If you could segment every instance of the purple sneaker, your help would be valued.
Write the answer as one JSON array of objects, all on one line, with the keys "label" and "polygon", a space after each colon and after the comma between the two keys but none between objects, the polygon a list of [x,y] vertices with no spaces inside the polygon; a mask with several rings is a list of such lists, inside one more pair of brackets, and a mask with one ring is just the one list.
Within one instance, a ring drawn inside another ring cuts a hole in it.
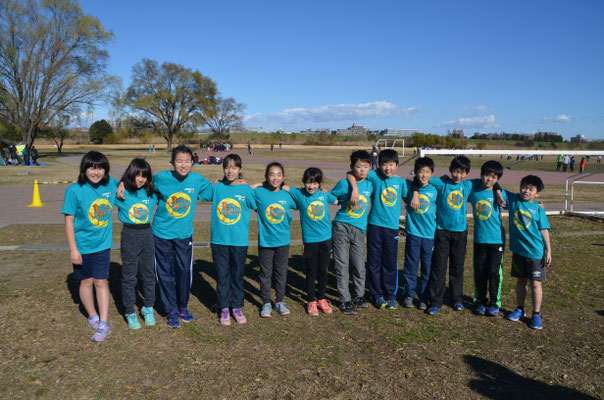
[{"label": "purple sneaker", "polygon": [[225,308],[221,310],[220,317],[220,324],[224,326],[228,326],[231,324],[229,310],[228,308]]},{"label": "purple sneaker", "polygon": [[93,329],[96,331],[98,329],[99,321],[100,320],[98,315],[94,315],[96,316],[89,317],[88,320],[88,325]]},{"label": "purple sneaker", "polygon": [[110,328],[107,322],[99,322],[98,327],[96,333],[90,339],[94,342],[100,342],[105,340],[107,336],[110,332]]},{"label": "purple sneaker", "polygon": [[246,317],[243,315],[240,308],[233,308],[232,312],[235,319],[238,324],[245,324],[247,321]]}]

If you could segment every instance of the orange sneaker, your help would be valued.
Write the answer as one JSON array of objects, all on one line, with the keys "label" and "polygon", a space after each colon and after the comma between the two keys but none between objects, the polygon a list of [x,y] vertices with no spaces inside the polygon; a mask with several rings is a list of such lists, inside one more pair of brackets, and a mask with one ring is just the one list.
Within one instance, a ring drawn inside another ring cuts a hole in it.
[{"label": "orange sneaker", "polygon": [[310,317],[316,317],[320,314],[318,314],[317,303],[316,301],[308,302],[307,311]]},{"label": "orange sneaker", "polygon": [[325,299],[322,299],[317,302],[318,306],[323,313],[326,314],[332,314],[333,312],[332,307],[331,309],[330,303],[329,301]]}]

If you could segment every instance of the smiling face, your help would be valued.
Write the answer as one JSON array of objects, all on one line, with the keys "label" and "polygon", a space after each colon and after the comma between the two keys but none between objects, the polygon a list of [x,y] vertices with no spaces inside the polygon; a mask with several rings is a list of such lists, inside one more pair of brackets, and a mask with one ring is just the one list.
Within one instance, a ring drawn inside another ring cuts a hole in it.
[{"label": "smiling face", "polygon": [[191,170],[192,166],[192,160],[190,154],[185,152],[179,152],[174,158],[173,166],[176,173],[182,177],[186,177]]},{"label": "smiling face", "polygon": [[540,192],[538,191],[536,186],[528,184],[525,184],[520,186],[520,194],[523,200],[526,201],[532,202],[533,201],[540,196]]},{"label": "smiling face", "polygon": [[104,178],[105,174],[105,169],[101,168],[98,168],[90,167],[86,169],[86,177],[88,181],[92,184],[97,184]]},{"label": "smiling face", "polygon": [[229,160],[228,164],[223,168],[224,172],[224,176],[228,182],[233,182],[239,179],[240,173],[242,169],[241,168],[236,166],[235,162],[233,160]]},{"label": "smiling face", "polygon": [[147,181],[147,178],[141,173],[140,173],[136,176],[135,181],[136,187],[139,189],[143,187]]},{"label": "smiling face", "polygon": [[352,171],[354,176],[359,180],[363,180],[363,179],[367,178],[369,172],[371,168],[371,167],[370,163],[361,160],[357,160],[355,164],[351,166]]},{"label": "smiling face", "polygon": [[276,188],[280,188],[281,184],[283,183],[284,177],[283,172],[281,168],[277,166],[273,166],[268,170],[267,180],[272,187]]},{"label": "smiling face", "polygon": [[432,175],[432,170],[427,166],[422,166],[416,173],[416,175],[423,187],[423,186],[427,186]]},{"label": "smiling face", "polygon": [[481,181],[483,189],[492,190],[495,184],[498,180],[498,176],[494,173],[490,173],[485,175],[481,175]]},{"label": "smiling face", "polygon": [[386,161],[380,165],[380,167],[384,175],[388,178],[392,177],[395,173],[398,167],[398,166],[395,161]]},{"label": "smiling face", "polygon": [[450,171],[452,179],[455,184],[457,184],[464,180],[468,173],[465,169],[460,168],[456,168],[452,170],[450,170]]},{"label": "smiling face", "polygon": [[311,195],[317,192],[320,188],[320,183],[318,182],[313,182],[305,182],[304,185],[305,190]]}]

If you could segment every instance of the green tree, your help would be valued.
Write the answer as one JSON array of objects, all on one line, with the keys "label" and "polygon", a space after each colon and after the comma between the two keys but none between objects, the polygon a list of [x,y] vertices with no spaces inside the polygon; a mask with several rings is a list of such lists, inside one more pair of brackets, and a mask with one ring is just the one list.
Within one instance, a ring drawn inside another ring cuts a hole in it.
[{"label": "green tree", "polygon": [[97,121],[92,124],[89,129],[89,133],[90,139],[93,143],[98,144],[102,144],[107,136],[113,133],[113,129],[109,123],[103,119],[98,121]]},{"label": "green tree", "polygon": [[40,129],[39,136],[46,139],[52,139],[55,143],[59,155],[62,151],[63,143],[65,138],[69,137],[69,133],[66,128],[67,125],[69,125],[71,119],[69,115],[63,114],[56,118],[52,121],[52,125],[45,126]]},{"label": "green tree", "polygon": [[114,38],[112,31],[106,31],[97,18],[83,13],[76,0],[1,0],[0,5],[0,114],[18,127],[22,140],[32,145],[42,127],[49,125],[60,114],[78,115],[83,109],[91,110],[97,102],[103,101],[106,91],[116,80],[106,72],[110,54],[103,48]]},{"label": "green tree", "polygon": [[125,95],[124,104],[134,112],[149,118],[154,130],[167,141],[168,148],[172,147],[174,135],[186,126],[200,123],[204,123],[206,113],[209,107],[213,106],[217,92],[216,85],[211,79],[204,76],[199,72],[174,63],[163,63],[160,67],[157,62],[149,59],[144,59],[133,67],[132,74],[132,82]]}]

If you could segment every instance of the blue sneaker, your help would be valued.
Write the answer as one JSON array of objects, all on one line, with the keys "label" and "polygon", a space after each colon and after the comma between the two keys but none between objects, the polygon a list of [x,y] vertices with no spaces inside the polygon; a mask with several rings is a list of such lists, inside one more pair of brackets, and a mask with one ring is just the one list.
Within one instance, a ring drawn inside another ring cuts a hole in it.
[{"label": "blue sneaker", "polygon": [[531,318],[531,322],[529,326],[530,328],[538,330],[542,329],[542,327],[541,316],[537,314],[533,314]]},{"label": "blue sneaker", "polygon": [[195,320],[193,316],[187,309],[183,309],[182,311],[181,309],[179,315],[183,322],[188,323],[189,323]]},{"label": "blue sneaker", "polygon": [[398,308],[398,307],[397,303],[395,299],[389,299],[387,302],[387,308],[390,310],[394,310]]},{"label": "blue sneaker", "polygon": [[178,312],[174,311],[169,313],[167,317],[168,321],[168,326],[171,328],[180,328],[180,317]]},{"label": "blue sneaker", "polygon": [[486,309],[484,305],[481,304],[477,306],[474,312],[477,315],[485,315],[485,313]]},{"label": "blue sneaker", "polygon": [[373,301],[375,307],[378,309],[382,309],[386,308],[387,304],[384,298],[380,296],[376,298],[375,297],[374,303]]},{"label": "blue sneaker", "polygon": [[440,309],[440,307],[435,306],[431,306],[427,311],[428,314],[431,315],[437,315]]},{"label": "blue sneaker", "polygon": [[499,313],[499,307],[495,306],[490,306],[486,313],[487,316],[497,316]]},{"label": "blue sneaker", "polygon": [[125,314],[125,317],[129,328],[135,330],[139,329],[141,328],[141,324],[139,322],[135,313],[130,313],[132,314]]},{"label": "blue sneaker", "polygon": [[152,307],[147,307],[143,306],[141,310],[141,313],[144,319],[144,322],[146,326],[152,326],[156,324],[156,321],[154,317],[154,311]]},{"label": "blue sneaker", "polygon": [[511,321],[517,321],[521,318],[525,317],[525,311],[519,308],[516,308],[512,313],[507,316],[507,319]]},{"label": "blue sneaker", "polygon": [[290,314],[290,311],[286,306],[284,302],[277,302],[275,305],[276,310],[280,313],[281,316],[285,316]]},{"label": "blue sneaker", "polygon": [[456,311],[463,311],[464,309],[464,307],[462,303],[458,302],[453,305],[453,309]]},{"label": "blue sneaker", "polygon": [[265,318],[270,318],[271,316],[272,307],[271,303],[267,303],[263,305],[260,312],[260,317]]}]

